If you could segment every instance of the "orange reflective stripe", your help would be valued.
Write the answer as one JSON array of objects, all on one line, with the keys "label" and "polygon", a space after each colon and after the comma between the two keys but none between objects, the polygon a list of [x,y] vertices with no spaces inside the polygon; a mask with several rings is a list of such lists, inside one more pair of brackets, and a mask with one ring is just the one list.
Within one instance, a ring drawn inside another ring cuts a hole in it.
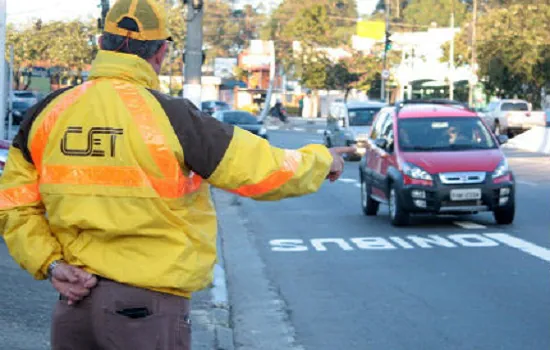
[{"label": "orange reflective stripe", "polygon": [[[171,192],[175,193],[173,187],[161,187],[164,186],[172,186],[174,183],[164,182],[157,184],[156,188],[151,182],[149,177],[139,167],[104,166],[50,165],[46,164],[43,167],[41,177],[41,183],[48,184],[71,184],[75,185],[84,184],[110,186],[133,187],[153,187],[159,193],[167,193]],[[189,177],[184,177],[184,181],[180,195],[191,193],[199,189],[202,182],[201,178],[197,176],[191,176]]]},{"label": "orange reflective stripe", "polygon": [[92,87],[95,83],[93,80],[71,90],[62,96],[60,102],[56,103],[55,107],[45,116],[42,123],[38,128],[31,142],[30,150],[34,165],[39,172],[41,170],[43,154],[48,141],[49,136],[60,115],[76,102],[76,100],[86,92],[88,88]]},{"label": "orange reflective stripe", "polygon": [[131,114],[148,148],[151,155],[164,177],[160,179],[149,175],[149,180],[157,192],[162,196],[176,198],[188,193],[198,190],[203,180],[197,174],[192,174],[187,178],[183,173],[181,167],[172,150],[167,146],[167,142],[165,136],[159,129],[155,120],[153,113],[148,104],[135,87],[126,83],[117,81],[112,83]]},{"label": "orange reflective stripe", "polygon": [[279,170],[267,177],[267,178],[256,184],[242,186],[235,190],[231,190],[230,192],[244,196],[251,197],[265,194],[279,188],[293,178],[300,165],[301,159],[301,154],[297,151],[285,150],[285,157],[283,165]]},{"label": "orange reflective stripe", "polygon": [[37,184],[29,184],[6,189],[1,191],[0,192],[0,209],[8,209],[19,206],[24,205],[30,204],[41,200],[41,198]]},{"label": "orange reflective stripe", "polygon": [[134,167],[112,166],[89,166],[67,165],[54,165],[44,164],[41,175],[41,183],[48,184],[87,184],[111,186],[139,187],[150,186],[148,179],[139,168]]}]

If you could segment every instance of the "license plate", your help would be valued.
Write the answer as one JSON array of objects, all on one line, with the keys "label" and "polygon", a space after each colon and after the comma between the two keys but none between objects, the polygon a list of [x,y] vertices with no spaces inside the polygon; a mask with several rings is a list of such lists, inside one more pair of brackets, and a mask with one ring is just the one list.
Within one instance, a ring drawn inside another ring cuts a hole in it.
[{"label": "license plate", "polygon": [[454,201],[459,201],[478,200],[482,198],[482,194],[481,189],[454,189],[456,190],[451,190],[450,195],[451,200]]}]

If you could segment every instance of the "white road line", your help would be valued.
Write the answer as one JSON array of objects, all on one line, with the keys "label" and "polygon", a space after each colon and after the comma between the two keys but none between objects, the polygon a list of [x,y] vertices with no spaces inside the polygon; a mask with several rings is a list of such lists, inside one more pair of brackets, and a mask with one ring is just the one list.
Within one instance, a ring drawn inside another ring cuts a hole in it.
[{"label": "white road line", "polygon": [[488,228],[484,225],[482,225],[467,221],[454,221],[453,224],[454,224],[465,229],[483,229]]},{"label": "white road line", "polygon": [[344,178],[340,178],[338,181],[346,183],[357,183],[358,181],[354,179]]},{"label": "white road line", "polygon": [[361,188],[361,184],[359,183],[355,183],[355,187],[360,188]]},{"label": "white road line", "polygon": [[294,131],[302,132],[307,130],[305,128],[295,127],[291,129]]},{"label": "white road line", "polygon": [[317,130],[316,133],[319,134],[324,134],[324,130]]},{"label": "white road line", "polygon": [[518,249],[526,253],[536,257],[547,262],[550,262],[550,249],[545,248],[524,240],[504,233],[493,233],[484,235],[494,240],[509,246],[510,247]]},{"label": "white road line", "polygon": [[535,187],[539,185],[537,184],[536,183],[522,180],[521,180],[516,180],[516,183],[530,186]]}]

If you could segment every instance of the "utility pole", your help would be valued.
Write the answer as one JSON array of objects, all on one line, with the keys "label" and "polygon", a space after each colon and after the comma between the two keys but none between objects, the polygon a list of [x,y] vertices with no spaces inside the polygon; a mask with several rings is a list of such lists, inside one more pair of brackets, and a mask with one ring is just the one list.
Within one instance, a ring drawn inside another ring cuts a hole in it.
[{"label": "utility pole", "polygon": [[6,43],[7,19],[7,0],[0,0],[0,138],[5,140],[5,121],[7,109],[6,103],[7,93],[7,85],[6,69],[7,71],[5,55]]},{"label": "utility pole", "polygon": [[13,80],[14,74],[14,46],[10,44],[10,57],[9,70],[9,74],[8,83],[9,81],[8,90],[8,123],[7,137],[10,141],[16,135],[12,135],[13,117],[13,86],[14,78]]},{"label": "utility pole", "polygon": [[476,38],[477,16],[477,0],[473,0],[473,8],[472,33],[472,47],[471,68],[472,78],[470,79],[469,86],[469,105],[472,106],[473,104],[474,76],[478,77],[477,76],[477,71],[475,67],[476,65]]},{"label": "utility pole", "polygon": [[386,79],[384,76],[385,71],[386,73],[387,67],[388,44],[390,32],[390,0],[385,0],[385,17],[386,22],[384,55],[383,62],[383,73],[381,77],[381,100],[386,102]]},{"label": "utility pole", "polygon": [[106,20],[106,17],[109,11],[110,7],[110,1],[108,0],[101,0],[101,29],[104,29]]},{"label": "utility pole", "polygon": [[455,25],[455,0],[452,0],[452,10],[451,14],[450,23],[452,33],[452,37],[450,46],[449,59],[449,99],[452,100],[454,99],[454,72],[455,68],[454,64],[455,38],[455,33],[454,29]]},{"label": "utility pole", "polygon": [[184,69],[184,90],[183,97],[191,101],[200,109],[201,107],[202,88],[201,84],[203,57],[203,53],[202,49],[203,43],[203,0],[183,0],[188,5],[187,18],[187,38],[185,46]]}]

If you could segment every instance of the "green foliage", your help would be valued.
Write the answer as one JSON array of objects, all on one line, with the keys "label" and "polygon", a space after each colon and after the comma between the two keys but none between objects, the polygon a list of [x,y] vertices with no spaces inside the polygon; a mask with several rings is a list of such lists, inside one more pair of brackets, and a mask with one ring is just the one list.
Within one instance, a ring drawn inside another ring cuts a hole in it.
[{"label": "green foliage", "polygon": [[301,61],[301,57],[293,57],[292,41],[302,42],[302,46],[323,46],[338,47],[349,44],[356,29],[357,11],[357,0],[283,0],[270,16],[261,32],[261,38],[265,40],[275,40],[277,44],[277,59],[285,68],[288,73],[296,68],[296,58]]},{"label": "green foliage", "polygon": [[382,63],[380,58],[371,55],[367,56],[357,53],[353,53],[351,57],[340,61],[335,64],[331,65],[328,69],[327,86],[332,89],[348,91],[354,88],[364,91],[370,90],[373,84],[382,68]]},{"label": "green foliage", "polygon": [[[514,4],[506,6],[497,3],[490,11],[480,16],[476,32],[477,61],[479,66],[479,75],[484,78],[485,87],[488,93],[503,96],[512,96],[516,95],[530,100],[537,104],[540,100],[540,89],[550,82],[550,5],[532,5]],[[465,25],[455,39],[455,60],[458,65],[469,65],[471,57],[471,31],[469,25]],[[448,60],[449,44],[443,46],[445,54],[444,60]]]},{"label": "green foliage", "polygon": [[434,23],[441,27],[446,27],[450,26],[450,15],[453,10],[453,1],[454,3],[455,25],[460,26],[466,17],[468,9],[465,4],[458,0],[412,0],[406,8],[404,9],[403,16],[405,22],[411,24],[428,26]]}]

